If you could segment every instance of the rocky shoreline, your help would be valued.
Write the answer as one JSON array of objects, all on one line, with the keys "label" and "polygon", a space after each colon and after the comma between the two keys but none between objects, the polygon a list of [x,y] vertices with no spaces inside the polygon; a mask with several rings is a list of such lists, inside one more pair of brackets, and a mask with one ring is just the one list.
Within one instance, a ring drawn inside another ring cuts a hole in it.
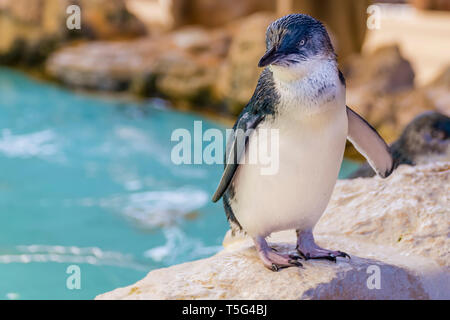
[{"label": "rocky shoreline", "polygon": [[[224,250],[212,257],[152,271],[143,279],[132,285],[100,295],[95,299],[450,299],[450,240],[449,236],[450,196],[445,188],[450,182],[450,162],[413,166],[401,166],[387,179],[374,178],[338,181],[330,204],[314,231],[319,244],[324,247],[346,251],[352,256],[351,260],[339,259],[336,264],[326,261],[303,261],[303,268],[290,268],[275,272],[267,270],[260,262],[251,241],[245,237],[232,237],[228,233],[224,240]],[[293,231],[274,234],[269,240],[279,244],[277,250],[291,252],[295,250],[295,235]]]}]

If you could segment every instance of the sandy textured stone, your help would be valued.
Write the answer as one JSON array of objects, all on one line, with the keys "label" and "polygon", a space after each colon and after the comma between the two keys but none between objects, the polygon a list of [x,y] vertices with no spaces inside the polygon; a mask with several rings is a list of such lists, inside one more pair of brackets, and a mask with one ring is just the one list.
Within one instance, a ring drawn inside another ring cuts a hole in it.
[{"label": "sandy textured stone", "polygon": [[415,255],[427,258],[450,271],[450,191],[450,162],[437,164],[431,164],[417,167],[401,166],[391,177],[385,180],[378,178],[338,182],[334,195],[325,214],[318,224],[315,231],[320,234],[350,238],[357,242],[365,242],[389,247],[400,251],[404,255]]},{"label": "sandy textured stone", "polygon": [[[450,184],[450,162],[412,167],[402,166],[388,179],[371,178],[339,181],[327,210],[315,229],[316,241],[324,247],[346,251],[352,256],[351,260],[339,259],[336,264],[326,261],[303,261],[304,268],[290,268],[275,272],[265,269],[259,260],[251,240],[246,237],[232,237],[228,233],[224,240],[224,250],[209,258],[152,271],[142,280],[133,285],[100,295],[96,299],[450,299],[450,243],[449,234],[450,202],[448,188]],[[271,236],[269,240],[280,252],[293,252],[295,248],[295,235],[293,231],[284,231]],[[369,289],[367,283],[371,273],[367,271],[370,266],[379,266],[381,274],[381,289]]]}]

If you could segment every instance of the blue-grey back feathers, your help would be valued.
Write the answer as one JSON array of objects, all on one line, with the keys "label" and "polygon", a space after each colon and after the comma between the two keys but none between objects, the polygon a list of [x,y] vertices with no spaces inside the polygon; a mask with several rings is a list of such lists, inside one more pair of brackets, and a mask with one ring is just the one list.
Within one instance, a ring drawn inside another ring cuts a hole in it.
[{"label": "blue-grey back feathers", "polygon": [[263,70],[259,80],[257,86],[253,95],[246,107],[242,111],[233,127],[233,136],[229,140],[224,157],[224,172],[212,200],[214,202],[218,201],[223,195],[231,183],[241,160],[244,155],[246,146],[248,142],[248,132],[256,128],[261,121],[268,115],[273,115],[279,100],[279,96],[274,85],[272,72],[267,68]]}]

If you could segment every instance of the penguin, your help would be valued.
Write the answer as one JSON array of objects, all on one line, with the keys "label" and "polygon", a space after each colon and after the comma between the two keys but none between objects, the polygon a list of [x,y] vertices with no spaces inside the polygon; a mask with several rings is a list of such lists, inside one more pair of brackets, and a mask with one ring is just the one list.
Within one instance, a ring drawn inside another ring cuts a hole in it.
[{"label": "penguin", "polygon": [[[398,140],[393,143],[390,148],[394,162],[394,169],[400,165],[404,164],[413,166],[419,164],[436,161],[450,161],[450,117],[435,111],[428,111],[422,113],[417,116],[406,126]],[[371,177],[376,174],[367,163],[364,163],[354,172],[349,176],[349,180],[360,177]]]},{"label": "penguin", "polygon": [[[264,266],[273,271],[292,266],[300,267],[302,259],[326,259],[336,262],[336,257],[349,257],[346,253],[322,248],[314,242],[313,228],[327,207],[337,179],[347,139],[362,153],[377,173],[384,178],[392,174],[393,162],[387,145],[377,132],[362,118],[346,105],[344,77],[338,68],[337,57],[327,32],[322,23],[310,16],[302,14],[290,14],[271,23],[266,30],[266,52],[260,60],[258,66],[263,68],[253,95],[238,117],[228,141],[224,159],[224,172],[211,201],[216,202],[222,197],[226,215],[233,232],[243,232],[253,239],[257,252]],[[276,174],[262,174],[264,163],[243,161],[256,152],[263,130],[267,132],[275,131],[278,137],[276,150],[278,162]],[[266,239],[271,233],[291,229],[297,231],[297,254],[283,254],[269,246]]]}]

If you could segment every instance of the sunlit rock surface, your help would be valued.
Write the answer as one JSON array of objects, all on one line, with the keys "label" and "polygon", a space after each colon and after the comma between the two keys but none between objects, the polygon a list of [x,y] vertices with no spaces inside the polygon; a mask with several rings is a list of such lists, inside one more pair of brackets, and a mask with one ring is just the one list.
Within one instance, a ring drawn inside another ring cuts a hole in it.
[{"label": "sunlit rock surface", "polygon": [[[225,249],[213,257],[152,271],[142,280],[130,286],[100,295],[96,299],[450,299],[450,240],[449,236],[450,196],[448,189],[450,182],[450,162],[411,167],[402,165],[389,179],[374,178],[339,181],[327,210],[315,229],[316,238],[319,244],[327,248],[343,250],[352,256],[351,260],[339,259],[336,264],[326,261],[303,261],[304,268],[290,268],[275,272],[265,269],[259,260],[250,239],[243,237],[232,237],[227,233],[224,242]],[[273,235],[269,240],[281,251],[295,251],[295,236],[293,231],[286,231]],[[379,284],[374,280],[374,270],[380,270]]]}]

